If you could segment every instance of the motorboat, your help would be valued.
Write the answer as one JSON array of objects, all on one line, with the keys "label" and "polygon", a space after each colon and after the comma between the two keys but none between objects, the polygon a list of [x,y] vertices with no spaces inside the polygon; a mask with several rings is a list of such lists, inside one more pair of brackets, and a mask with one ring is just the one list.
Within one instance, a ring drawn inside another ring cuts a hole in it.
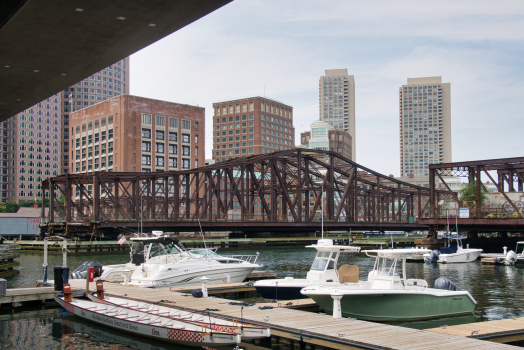
[{"label": "motorboat", "polygon": [[[205,277],[209,279],[207,284],[238,283],[243,282],[254,269],[261,267],[257,262],[259,254],[253,255],[220,255],[216,253],[216,248],[204,248],[186,249],[174,242],[164,243],[161,239],[167,240],[168,236],[159,236],[155,242],[149,238],[133,238],[133,243],[137,242],[139,246],[133,249],[133,260],[139,263],[130,275],[129,280],[125,279],[124,284],[141,287],[168,287],[172,286],[181,287],[197,286],[201,284],[200,278]],[[104,274],[100,277],[104,280]]]},{"label": "motorboat", "polygon": [[343,265],[338,268],[338,263],[341,253],[352,253],[360,251],[360,247],[345,245],[335,245],[332,239],[321,239],[315,244],[307,246],[305,248],[315,248],[317,252],[310,270],[304,279],[296,279],[292,277],[287,277],[280,279],[273,279],[261,280],[254,283],[254,286],[259,294],[266,300],[289,300],[306,298],[306,296],[300,293],[301,288],[319,285],[326,285],[342,283],[349,283],[358,282],[359,274],[359,268],[354,265]]},{"label": "motorboat", "polygon": [[195,324],[176,319],[170,318],[170,314],[162,315],[156,315],[118,306],[71,298],[71,301],[66,301],[66,297],[56,296],[55,299],[62,307],[72,314],[96,323],[122,331],[159,340],[183,345],[204,346],[231,345],[241,342],[241,335],[233,332],[209,329]]},{"label": "motorboat", "polygon": [[243,339],[257,339],[271,336],[271,329],[266,327],[261,327],[235,320],[230,320],[222,317],[212,316],[204,312],[193,312],[173,306],[164,306],[131,299],[104,296],[104,299],[100,299],[96,296],[87,293],[88,298],[95,302],[113,305],[139,311],[153,315],[160,315],[164,317],[168,317],[175,320],[180,320],[214,330],[220,330],[240,334]]},{"label": "motorboat", "polygon": [[[165,254],[148,258],[131,274],[128,284],[133,286],[154,288],[155,287],[164,287],[175,286],[180,287],[197,286],[201,284],[200,278],[205,277],[209,278],[208,285],[227,283],[238,283],[243,282],[250,273],[255,269],[262,266],[256,263],[259,255],[240,255],[224,256],[217,254],[213,247],[206,249],[193,249],[186,252],[190,255],[184,257],[177,261],[173,262],[169,262],[169,257],[165,258]],[[151,254],[145,254],[145,256],[151,256]]]},{"label": "motorboat", "polygon": [[[126,277],[129,278],[133,272],[147,260],[154,262],[173,263],[190,256],[190,254],[177,239],[164,235],[162,231],[153,231],[150,236],[146,235],[142,235],[130,238],[131,243],[130,256],[130,262],[123,264],[107,265],[103,266],[102,264],[92,261],[87,261],[82,264],[74,271],[70,274],[72,279],[84,279],[86,276],[87,268],[91,267],[95,267],[95,276],[107,281],[118,282],[123,282]],[[102,273],[97,273],[100,268]]]},{"label": "motorboat", "polygon": [[[153,231],[151,236],[131,238],[130,262],[123,264],[103,266],[100,278],[107,281],[121,282],[127,285],[132,285],[142,287],[166,287],[173,286],[182,287],[197,286],[201,284],[200,278],[205,277],[209,278],[208,284],[233,283],[242,282],[255,269],[261,267],[257,262],[259,254],[253,255],[220,255],[216,253],[216,248],[204,248],[186,249],[177,239],[164,235],[162,231]],[[85,278],[84,272],[81,278]]]},{"label": "motorboat", "polygon": [[463,263],[475,261],[480,255],[483,251],[483,249],[472,249],[463,247],[462,240],[468,238],[463,236],[451,236],[447,238],[449,244],[445,247],[441,247],[440,250],[434,250],[429,253],[424,255],[424,260],[427,262],[450,263]]},{"label": "motorboat", "polygon": [[[403,249],[373,250],[362,251],[367,255],[376,258],[373,270],[368,273],[368,283],[340,283],[334,286],[313,286],[302,289],[301,293],[311,298],[327,313],[333,314],[335,302],[338,299],[335,311],[343,317],[350,317],[373,321],[405,321],[471,314],[474,309],[476,302],[468,291],[457,291],[455,285],[447,278],[441,277],[435,281],[433,288],[429,288],[427,281],[422,279],[408,279],[406,275],[406,259],[411,256],[429,253],[430,249]],[[402,271],[401,276],[396,272],[400,261],[402,265]]]},{"label": "motorboat", "polygon": [[[510,266],[516,265],[520,265],[524,264],[524,241],[519,241],[516,243],[516,247],[515,251],[511,250],[508,252],[504,254],[503,264]],[[518,253],[519,249],[519,245],[522,250],[521,253]],[[504,251],[508,248],[504,247]]]}]

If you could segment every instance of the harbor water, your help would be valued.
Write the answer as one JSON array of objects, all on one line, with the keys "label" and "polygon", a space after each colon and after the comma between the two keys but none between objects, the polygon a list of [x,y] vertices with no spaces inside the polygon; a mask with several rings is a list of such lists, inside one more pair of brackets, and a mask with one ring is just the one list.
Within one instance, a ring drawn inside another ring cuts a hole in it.
[{"label": "harbor water", "polygon": [[[55,348],[66,343],[68,349],[108,348],[112,344],[121,344],[122,347],[111,347],[121,349],[183,349],[183,347],[175,347],[138,338],[96,325],[71,316],[52,305],[47,305],[38,309],[2,310],[0,316],[0,349]],[[458,289],[469,291],[477,302],[474,314],[470,316],[429,321],[404,323],[399,325],[422,329],[441,326],[518,317],[524,317],[524,268],[496,265],[481,265],[480,261],[470,263],[458,264],[439,264],[407,263],[407,274],[409,278],[426,279],[431,287],[434,281],[441,276],[447,277],[456,284]],[[315,249],[285,249],[263,250],[258,261],[264,265],[262,269],[272,271],[279,277],[291,276],[297,278],[304,278],[316,253]],[[42,280],[42,254],[21,252],[20,260],[20,274],[7,279],[7,288],[34,287],[37,280]],[[86,260],[94,260],[106,265],[121,263],[129,261],[129,254],[80,255],[68,255],[68,266],[73,270]],[[360,268],[360,279],[366,279],[374,264],[374,259],[362,254],[343,254],[338,264],[354,264]],[[62,265],[62,255],[50,255],[48,259],[50,279],[52,279],[53,267]],[[234,254],[253,254],[253,251],[228,250],[220,252],[225,255]],[[286,348],[283,344],[277,345],[267,342],[266,347],[274,349]],[[21,343],[13,339],[24,339]],[[250,312],[247,307],[244,312]]]}]

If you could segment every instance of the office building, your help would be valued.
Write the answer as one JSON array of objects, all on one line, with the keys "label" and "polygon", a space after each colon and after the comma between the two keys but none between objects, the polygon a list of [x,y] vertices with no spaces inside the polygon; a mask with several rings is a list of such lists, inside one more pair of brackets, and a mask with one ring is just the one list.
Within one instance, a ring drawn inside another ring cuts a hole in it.
[{"label": "office building", "polygon": [[253,97],[242,99],[218,102],[213,104],[214,111],[213,124],[213,147],[212,158],[217,162],[250,155],[270,153],[275,151],[286,150],[294,147],[293,108],[280,102],[263,97]]},{"label": "office building", "polygon": [[205,113],[205,108],[127,95],[122,95],[71,113],[69,118],[72,147],[69,156],[71,160],[69,166],[75,174],[97,171],[132,172],[161,172],[173,170],[184,170],[204,166],[205,154]]},{"label": "office building", "polygon": [[70,171],[68,167],[69,161],[69,117],[70,113],[104,101],[123,94],[129,94],[130,89],[129,78],[129,56],[90,76],[67,89],[62,92],[62,132],[62,156],[61,173],[66,174]]},{"label": "office building", "polygon": [[450,83],[442,83],[442,77],[426,77],[424,78],[408,78],[407,84],[399,88],[399,118],[401,166],[401,176],[429,176],[428,165],[452,162],[451,151],[451,121],[450,98]]},{"label": "office building", "polygon": [[320,77],[319,82],[319,115],[321,120],[330,124],[336,129],[346,131],[352,137],[352,160],[356,160],[356,154],[355,141],[356,137],[355,132],[355,89],[354,76],[347,73],[347,69],[333,69],[331,70],[325,70],[325,75]]},{"label": "office building", "polygon": [[311,124],[311,130],[301,133],[301,145],[306,148],[337,152],[342,156],[351,160],[352,158],[352,140],[350,135],[346,132],[344,130],[336,129],[328,123],[321,121],[316,121]]}]

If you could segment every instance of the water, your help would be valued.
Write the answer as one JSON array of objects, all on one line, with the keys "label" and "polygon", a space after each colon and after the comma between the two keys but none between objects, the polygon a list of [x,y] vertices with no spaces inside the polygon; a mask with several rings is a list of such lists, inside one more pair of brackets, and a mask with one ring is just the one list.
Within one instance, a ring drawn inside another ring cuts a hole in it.
[{"label": "water", "polygon": [[[524,268],[504,266],[481,265],[479,260],[473,263],[457,264],[435,264],[407,263],[407,276],[411,278],[426,279],[431,287],[434,281],[441,276],[447,277],[457,285],[458,289],[469,290],[477,302],[474,314],[469,316],[396,324],[420,329],[465,323],[520,317],[524,317]],[[58,308],[54,311],[47,306],[47,310],[39,310],[40,315],[35,315],[35,310],[17,315],[17,319],[6,321],[4,316],[0,315],[0,336],[5,341],[0,341],[0,350],[15,348],[25,349],[33,347],[42,348],[56,348],[58,344],[67,344],[72,349],[81,349],[107,347],[107,344],[123,344],[132,349],[184,349],[160,343],[154,345],[152,341],[132,337],[70,316],[60,315]],[[316,251],[312,249],[297,248],[299,249],[283,249],[265,250],[260,253],[259,263],[264,264],[263,270],[274,271],[278,277],[289,276],[302,279],[309,269]],[[42,254],[21,252],[20,275],[7,278],[7,288],[30,287],[35,285],[35,280],[42,280]],[[126,262],[130,259],[128,254],[105,254],[101,255],[72,255],[68,257],[68,264],[72,270],[86,260],[93,260],[105,264],[114,264]],[[361,279],[366,279],[374,264],[374,258],[367,257],[363,254],[343,254],[339,264],[353,264],[359,266]],[[50,255],[48,259],[50,278],[54,266],[62,266],[62,255]],[[253,254],[253,251],[239,250],[222,251],[223,254]],[[24,343],[19,343],[9,340],[14,339],[12,334],[25,334]],[[279,349],[274,345],[268,343],[265,347]],[[44,311],[52,314],[42,315]],[[6,347],[1,344],[12,344]]]}]

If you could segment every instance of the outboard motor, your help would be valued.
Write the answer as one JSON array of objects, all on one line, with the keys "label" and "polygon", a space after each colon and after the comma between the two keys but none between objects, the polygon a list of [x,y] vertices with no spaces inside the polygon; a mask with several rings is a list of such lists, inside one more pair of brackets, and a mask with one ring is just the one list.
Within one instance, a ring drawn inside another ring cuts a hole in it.
[{"label": "outboard motor", "polygon": [[71,279],[85,279],[86,277],[87,272],[87,268],[92,267],[94,267],[94,277],[100,277],[102,273],[102,269],[103,265],[97,262],[91,261],[87,261],[82,264],[75,270],[71,273]]},{"label": "outboard motor", "polygon": [[504,264],[507,265],[514,265],[517,259],[517,254],[512,250],[510,250],[506,255],[504,260]]},{"label": "outboard motor", "polygon": [[450,280],[448,278],[444,277],[439,277],[435,282],[434,284],[434,288],[437,289],[448,290],[452,291],[456,291],[457,289],[456,285]]},{"label": "outboard motor", "polygon": [[438,249],[437,251],[436,249],[432,251],[426,261],[426,262],[431,263],[437,262],[439,258],[440,253]]}]

